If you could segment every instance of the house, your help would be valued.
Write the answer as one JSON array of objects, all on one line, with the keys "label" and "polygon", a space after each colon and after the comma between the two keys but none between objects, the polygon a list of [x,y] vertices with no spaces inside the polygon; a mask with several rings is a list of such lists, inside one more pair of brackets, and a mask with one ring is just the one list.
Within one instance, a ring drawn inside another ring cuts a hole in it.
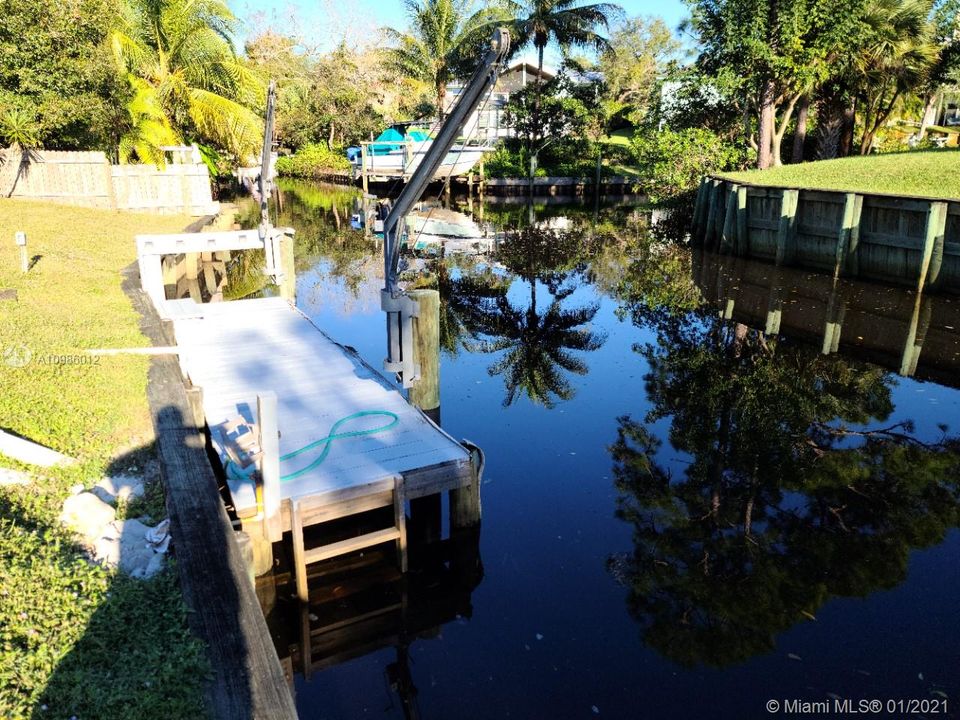
[{"label": "house", "polygon": [[[484,143],[495,143],[498,139],[512,136],[512,129],[506,125],[503,109],[512,94],[537,81],[538,68],[536,64],[526,61],[517,61],[500,74],[496,85],[490,95],[468,119],[464,125],[462,136]],[[463,90],[465,83],[457,81],[448,85],[444,112],[449,112]],[[556,71],[545,67],[542,73],[544,83],[556,77]]]}]

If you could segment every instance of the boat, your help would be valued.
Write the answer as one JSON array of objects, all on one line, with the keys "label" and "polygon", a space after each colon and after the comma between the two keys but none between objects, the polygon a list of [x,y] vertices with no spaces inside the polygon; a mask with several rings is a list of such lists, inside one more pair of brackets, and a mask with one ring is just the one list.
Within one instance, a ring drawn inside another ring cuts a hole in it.
[{"label": "boat", "polygon": [[498,236],[485,231],[469,215],[439,207],[424,207],[407,215],[404,245],[411,250],[438,254],[442,248],[445,253],[484,254],[494,251]]},{"label": "boat", "polygon": [[[387,129],[373,141],[347,148],[346,154],[354,169],[355,176],[365,175],[372,180],[408,177],[416,170],[432,145],[433,140],[427,130],[399,124]],[[493,146],[461,144],[453,144],[434,175],[434,180],[466,174],[474,168],[485,153],[494,151]]]}]

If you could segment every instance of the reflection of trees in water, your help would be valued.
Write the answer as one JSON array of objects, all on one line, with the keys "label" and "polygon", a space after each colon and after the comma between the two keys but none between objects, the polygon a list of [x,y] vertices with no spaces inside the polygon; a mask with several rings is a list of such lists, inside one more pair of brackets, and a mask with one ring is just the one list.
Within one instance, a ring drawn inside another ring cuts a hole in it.
[{"label": "reflection of trees in water", "polygon": [[920,442],[907,422],[865,432],[854,428],[885,423],[893,409],[890,393],[892,379],[881,370],[770,339],[742,325],[728,323],[704,312],[660,321],[659,345],[640,350],[650,364],[645,386],[653,406],[645,423],[670,417],[669,444],[692,457],[679,478],[655,460],[660,443],[645,424],[627,416],[619,418],[617,440],[611,447],[618,498],[618,516],[633,525],[634,552],[624,563],[610,563],[629,587],[628,606],[648,644],[679,663],[724,666],[773,649],[777,633],[814,614],[832,596],[861,596],[899,584],[905,577],[909,551],[941,542],[948,530],[960,523],[960,442],[945,437],[933,443]]},{"label": "reflection of trees in water", "polygon": [[[582,235],[551,230],[528,228],[509,237],[497,252],[496,259],[504,265],[510,274],[522,278],[529,288],[529,302],[525,308],[515,306],[507,296],[510,283],[478,282],[478,276],[461,276],[446,298],[451,332],[455,329],[462,345],[474,352],[494,353],[503,351],[504,355],[488,368],[490,375],[502,375],[506,388],[505,405],[511,405],[521,393],[536,403],[552,408],[556,399],[567,400],[575,393],[565,373],[584,375],[589,371],[586,363],[574,353],[596,350],[604,343],[604,335],[585,327],[596,315],[599,305],[593,304],[572,308],[564,307],[564,302],[576,291],[590,247]],[[545,308],[538,297],[538,288],[541,284],[546,286],[551,298]]]}]

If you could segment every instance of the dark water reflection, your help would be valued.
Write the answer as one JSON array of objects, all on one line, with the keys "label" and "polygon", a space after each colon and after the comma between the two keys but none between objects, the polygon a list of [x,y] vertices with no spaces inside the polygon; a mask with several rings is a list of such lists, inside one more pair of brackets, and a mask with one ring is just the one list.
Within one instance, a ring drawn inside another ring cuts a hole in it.
[{"label": "dark water reflection", "polygon": [[[495,251],[407,258],[406,281],[441,289],[441,391],[444,427],[456,437],[470,437],[488,453],[482,534],[467,563],[484,571],[449,585],[447,559],[405,581],[420,607],[438,607],[422,624],[388,624],[380,638],[334,656],[326,670],[296,682],[301,717],[571,718],[580,717],[766,718],[767,699],[948,698],[960,707],[959,646],[960,536],[960,391],[960,315],[955,298],[933,297],[693,252],[666,236],[677,234],[637,207],[533,208],[493,205],[461,207],[486,228]],[[374,365],[384,354],[383,320],[377,303],[383,275],[379,243],[348,227],[353,193],[289,184],[279,221],[297,228],[298,304],[336,339],[357,348]],[[296,632],[279,632],[281,657],[297,649]],[[275,623],[297,626],[296,613],[281,601]],[[445,605],[423,589],[455,587]],[[348,613],[361,610],[335,603],[321,611]]]}]

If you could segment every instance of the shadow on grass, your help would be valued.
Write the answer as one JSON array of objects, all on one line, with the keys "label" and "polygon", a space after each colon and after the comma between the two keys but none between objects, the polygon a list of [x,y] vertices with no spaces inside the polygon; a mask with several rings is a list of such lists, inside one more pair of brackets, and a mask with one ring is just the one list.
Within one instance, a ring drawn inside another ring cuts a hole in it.
[{"label": "shadow on grass", "polygon": [[[0,489],[0,618],[0,717],[63,718],[158,719],[203,717],[203,683],[208,674],[202,645],[188,633],[186,608],[181,595],[174,567],[167,567],[150,580],[138,580],[92,563],[83,549],[59,523],[59,494],[39,492],[34,486]],[[138,462],[150,449],[146,448],[137,452]]]}]

